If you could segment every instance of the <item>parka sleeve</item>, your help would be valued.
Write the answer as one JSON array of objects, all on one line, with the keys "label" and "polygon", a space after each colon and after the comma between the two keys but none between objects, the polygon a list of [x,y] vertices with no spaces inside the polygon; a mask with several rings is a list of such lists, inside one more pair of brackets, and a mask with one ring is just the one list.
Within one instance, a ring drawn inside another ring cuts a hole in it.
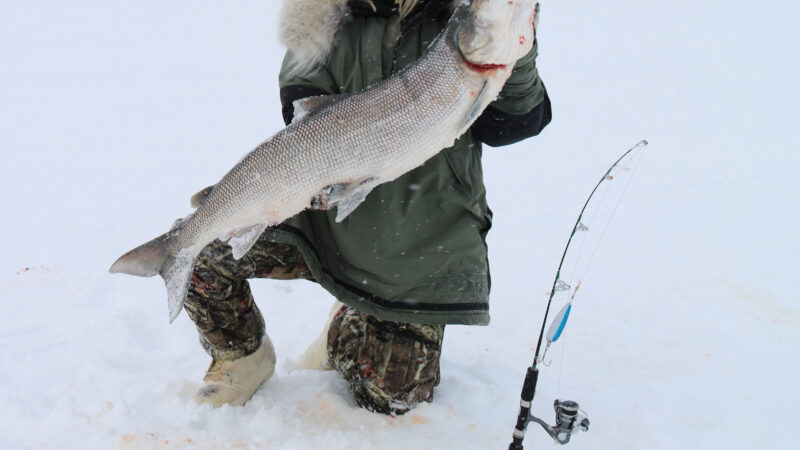
[{"label": "parka sleeve", "polygon": [[336,94],[339,90],[333,77],[324,65],[316,65],[309,67],[305,67],[297,62],[294,54],[290,51],[286,52],[279,74],[280,99],[282,106],[282,114],[286,125],[292,122],[294,111],[293,102],[300,99],[313,96]]},{"label": "parka sleeve", "polygon": [[488,107],[472,126],[473,137],[493,147],[508,145],[539,134],[550,121],[552,116],[550,100],[536,68],[535,60],[538,53],[538,40],[530,53],[518,61],[497,99],[492,103]]}]

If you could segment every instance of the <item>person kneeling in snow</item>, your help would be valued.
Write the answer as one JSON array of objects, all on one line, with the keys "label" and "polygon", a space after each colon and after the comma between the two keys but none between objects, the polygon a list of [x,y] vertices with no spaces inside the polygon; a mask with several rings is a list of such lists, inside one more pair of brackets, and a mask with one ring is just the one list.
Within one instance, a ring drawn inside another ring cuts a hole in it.
[{"label": "person kneeling in snow", "polygon": [[[488,304],[490,281],[485,240],[493,216],[486,202],[481,163],[482,143],[499,147],[539,134],[551,119],[550,102],[535,65],[537,46],[518,63],[500,95],[462,137],[417,169],[374,189],[360,206],[341,223],[335,223],[335,211],[308,210],[264,232],[248,254],[236,261],[226,243],[215,241],[204,250],[196,264],[185,309],[199,330],[201,343],[213,359],[196,398],[203,403],[243,405],[274,372],[275,354],[247,282],[249,278],[305,279],[319,283],[337,298],[324,332],[303,357],[299,368],[335,369],[344,375],[359,406],[384,414],[403,414],[419,402],[430,402],[440,378],[439,361],[445,324],[487,325],[489,321]],[[286,124],[293,119],[293,101],[310,96],[359,92],[417,60],[445,26],[452,11],[453,0],[285,0],[281,13],[281,39],[288,48],[280,74],[280,95]]]}]

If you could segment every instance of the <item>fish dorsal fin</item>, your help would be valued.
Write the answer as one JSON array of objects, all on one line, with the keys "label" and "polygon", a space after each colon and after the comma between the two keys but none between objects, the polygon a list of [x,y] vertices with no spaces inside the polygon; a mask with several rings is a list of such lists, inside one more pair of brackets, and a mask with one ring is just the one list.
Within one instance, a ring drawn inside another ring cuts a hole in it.
[{"label": "fish dorsal fin", "polygon": [[233,233],[227,243],[231,246],[234,259],[241,259],[252,247],[266,228],[268,224],[259,224],[237,230]]},{"label": "fish dorsal fin", "polygon": [[338,102],[352,95],[353,94],[339,94],[335,95],[324,95],[308,97],[293,101],[294,113],[292,123],[301,119],[302,117],[320,110],[325,107]]},{"label": "fish dorsal fin", "polygon": [[489,98],[491,90],[488,82],[484,82],[480,92],[477,95],[471,108],[465,117],[459,129],[458,135],[459,137],[467,131],[467,130],[483,111],[486,106],[494,100],[494,98]]},{"label": "fish dorsal fin", "polygon": [[192,208],[198,208],[203,203],[215,186],[214,184],[203,189],[195,194],[191,197],[190,202]]}]

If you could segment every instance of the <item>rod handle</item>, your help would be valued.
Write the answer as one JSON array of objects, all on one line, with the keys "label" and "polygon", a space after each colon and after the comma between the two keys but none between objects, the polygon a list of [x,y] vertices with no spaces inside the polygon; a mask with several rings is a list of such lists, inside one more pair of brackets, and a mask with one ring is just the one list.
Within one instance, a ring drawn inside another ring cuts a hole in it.
[{"label": "rod handle", "polygon": [[527,370],[526,376],[522,388],[519,413],[511,444],[509,446],[509,450],[523,450],[522,444],[527,426],[530,420],[530,415],[531,403],[535,394],[536,387],[538,380],[538,369],[531,365]]}]

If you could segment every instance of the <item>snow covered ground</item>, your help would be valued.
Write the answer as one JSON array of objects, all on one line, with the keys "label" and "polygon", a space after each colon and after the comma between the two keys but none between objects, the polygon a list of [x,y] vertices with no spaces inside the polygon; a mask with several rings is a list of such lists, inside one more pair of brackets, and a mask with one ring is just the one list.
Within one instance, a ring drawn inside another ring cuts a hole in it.
[{"label": "snow covered ground", "polygon": [[[442,382],[434,402],[396,419],[358,410],[338,374],[294,370],[298,356],[320,331],[332,298],[311,282],[253,282],[254,290],[279,354],[276,376],[244,407],[213,409],[189,401],[208,363],[185,314],[170,327],[161,280],[107,275],[107,268],[120,253],[163,232],[175,218],[188,213],[188,196],[219,178],[240,156],[281,127],[276,80],[282,49],[275,37],[276,1],[6,2],[0,15],[0,147],[2,151],[2,215],[0,221],[0,448],[279,448],[506,448],[512,431],[524,372],[531,359],[548,289],[575,215],[596,180],[619,153],[644,137],[651,143],[585,280],[563,342],[552,350],[554,364],[542,370],[534,411],[551,422],[553,398],[577,399],[590,416],[593,428],[568,444],[574,449],[797,448],[800,304],[796,290],[800,161],[797,4],[784,1],[544,1],[539,66],[554,103],[554,121],[541,136],[509,148],[485,150],[486,179],[496,222],[489,241],[493,272],[492,323],[489,327],[448,326],[442,363]],[[526,448],[551,448],[554,444],[533,424],[526,439]]]}]

